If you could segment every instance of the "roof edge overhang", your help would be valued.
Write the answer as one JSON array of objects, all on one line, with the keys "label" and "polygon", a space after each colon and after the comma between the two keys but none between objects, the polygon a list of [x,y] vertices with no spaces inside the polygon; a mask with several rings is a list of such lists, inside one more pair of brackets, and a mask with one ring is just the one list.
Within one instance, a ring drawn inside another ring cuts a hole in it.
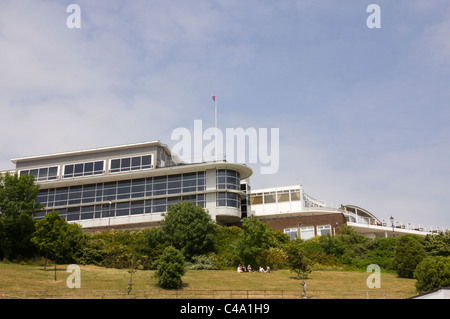
[{"label": "roof edge overhang", "polygon": [[51,159],[62,158],[62,157],[83,155],[92,154],[100,152],[112,151],[132,149],[136,148],[152,146],[159,146],[163,148],[171,155],[171,152],[167,145],[163,144],[158,140],[153,140],[155,141],[144,142],[129,144],[96,148],[84,150],[64,152],[51,154],[42,155],[25,157],[17,158],[10,160],[15,164],[22,163],[31,161]]}]

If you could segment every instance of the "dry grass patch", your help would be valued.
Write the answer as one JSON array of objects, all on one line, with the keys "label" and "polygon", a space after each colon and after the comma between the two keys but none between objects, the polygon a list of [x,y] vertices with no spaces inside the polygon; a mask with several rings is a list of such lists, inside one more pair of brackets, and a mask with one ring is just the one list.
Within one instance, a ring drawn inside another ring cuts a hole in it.
[{"label": "dry grass patch", "polygon": [[[233,270],[190,270],[182,277],[183,285],[181,289],[174,291],[163,290],[157,286],[156,280],[153,276],[154,271],[140,270],[133,274],[133,291],[136,297],[157,298],[191,298],[191,291],[201,291],[197,297],[202,298],[244,298],[254,296],[258,298],[270,297],[270,292],[281,295],[283,291],[285,297],[290,294],[295,297],[300,296],[300,281],[296,279],[294,274],[287,270],[272,271],[271,273],[238,273]],[[0,263],[0,294],[15,292],[19,297],[25,291],[31,292],[36,291],[64,291],[65,297],[82,292],[87,294],[102,290],[115,291],[122,297],[125,295],[130,275],[126,269],[116,269],[93,266],[81,266],[81,289],[68,289],[66,285],[67,278],[70,274],[66,272],[67,265],[57,265],[57,281],[54,280],[54,270],[50,266],[46,272],[41,265],[24,265]],[[313,271],[306,282],[308,296],[315,298],[365,298],[368,290],[371,298],[405,298],[415,295],[415,280],[399,278],[393,274],[381,274],[381,289],[368,289],[365,282],[370,274],[361,272],[319,271]]]}]

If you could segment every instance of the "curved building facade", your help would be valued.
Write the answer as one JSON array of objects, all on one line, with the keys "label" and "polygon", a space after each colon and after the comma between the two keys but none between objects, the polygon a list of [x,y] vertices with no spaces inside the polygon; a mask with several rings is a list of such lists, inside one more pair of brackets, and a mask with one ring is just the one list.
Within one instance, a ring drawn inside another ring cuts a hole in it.
[{"label": "curved building facade", "polygon": [[221,224],[236,223],[242,218],[241,202],[247,198],[247,193],[241,190],[241,182],[251,176],[252,170],[247,166],[223,161],[189,164],[179,161],[176,155],[172,155],[168,147],[158,141],[64,153],[22,158],[12,160],[16,165],[16,171],[19,175],[32,173],[40,185],[40,190],[37,200],[46,207],[35,218],[42,218],[53,209],[69,222],[79,223],[85,230],[93,230],[111,227],[118,228],[138,228],[158,226],[163,219],[163,215],[171,205],[180,201],[189,201],[206,209],[214,220]]}]

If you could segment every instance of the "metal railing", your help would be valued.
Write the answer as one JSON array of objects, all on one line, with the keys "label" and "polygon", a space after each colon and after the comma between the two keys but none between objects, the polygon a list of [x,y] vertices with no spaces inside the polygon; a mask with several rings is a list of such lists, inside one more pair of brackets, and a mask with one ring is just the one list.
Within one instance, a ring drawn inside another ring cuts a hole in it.
[{"label": "metal railing", "polygon": [[[78,289],[56,289],[54,290],[0,290],[0,298],[3,299],[302,299],[302,290],[181,290],[134,290],[130,292],[126,290],[100,290]],[[369,290],[309,290],[306,295],[307,299],[402,299],[410,297],[414,295],[413,293],[407,293],[404,291],[373,289]]]}]

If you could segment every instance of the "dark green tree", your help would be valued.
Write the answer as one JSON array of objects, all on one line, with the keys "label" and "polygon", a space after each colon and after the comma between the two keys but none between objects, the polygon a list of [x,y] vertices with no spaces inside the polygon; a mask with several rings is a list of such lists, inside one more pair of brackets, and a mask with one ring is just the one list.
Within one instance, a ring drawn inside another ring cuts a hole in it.
[{"label": "dark green tree", "polygon": [[175,289],[180,287],[182,283],[182,277],[185,273],[185,259],[182,253],[178,250],[172,246],[167,246],[163,253],[156,263],[157,265],[157,269],[154,276],[156,277],[159,285],[164,288],[171,289]]},{"label": "dark green tree", "polygon": [[178,202],[170,207],[166,214],[161,226],[167,241],[183,253],[188,260],[197,255],[205,254],[214,250],[214,242],[217,229],[209,214],[201,207],[195,205],[190,202]]},{"label": "dark green tree", "polygon": [[46,267],[48,258],[58,263],[70,263],[74,261],[76,256],[81,250],[84,240],[84,235],[80,225],[76,224],[68,224],[64,219],[60,217],[58,212],[53,211],[45,215],[43,219],[37,221],[35,225],[36,232],[32,238],[32,241],[38,248],[40,252],[44,254],[45,260],[44,270]]},{"label": "dark green tree", "polygon": [[437,256],[435,257],[427,257],[422,260],[417,266],[414,272],[414,278],[417,279],[416,286],[417,291],[422,292],[427,292],[442,287],[450,287],[450,257]]},{"label": "dark green tree", "polygon": [[15,174],[6,173],[5,175],[0,174],[0,258],[12,259],[20,256],[25,257],[29,257],[34,251],[31,241],[34,230],[34,222],[33,215],[43,209],[43,205],[36,202],[36,198],[39,191],[39,185],[34,185],[34,177],[30,175],[23,175],[19,177]]},{"label": "dark green tree", "polygon": [[[236,252],[242,263],[252,265],[255,270],[256,268],[260,253],[261,254],[265,250],[271,247],[272,239],[272,232],[269,227],[258,219],[254,218],[244,218],[242,226],[243,231],[240,235],[239,239],[236,243]],[[265,266],[264,264],[259,266]]]},{"label": "dark green tree", "polygon": [[433,256],[450,256],[450,231],[447,230],[446,232],[441,232],[436,235],[427,235],[424,240],[424,246],[426,251],[428,255]]},{"label": "dark green tree", "polygon": [[417,265],[426,257],[426,253],[421,238],[415,235],[411,235],[403,235],[395,239],[397,243],[395,249],[394,266],[399,276],[405,278],[413,278],[414,271]]}]

